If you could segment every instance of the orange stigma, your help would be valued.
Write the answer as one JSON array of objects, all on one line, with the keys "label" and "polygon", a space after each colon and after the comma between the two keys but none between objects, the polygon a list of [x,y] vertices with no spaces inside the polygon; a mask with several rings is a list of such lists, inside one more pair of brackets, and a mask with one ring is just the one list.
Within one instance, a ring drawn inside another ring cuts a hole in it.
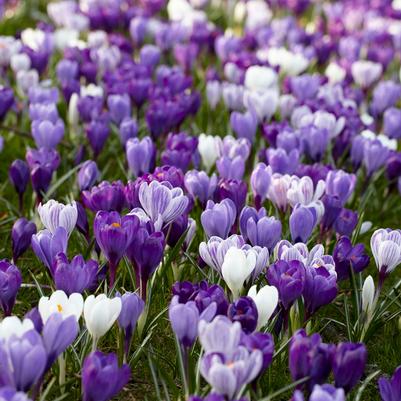
[{"label": "orange stigma", "polygon": [[122,226],[119,224],[119,223],[115,222],[111,224],[112,226],[118,228]]}]

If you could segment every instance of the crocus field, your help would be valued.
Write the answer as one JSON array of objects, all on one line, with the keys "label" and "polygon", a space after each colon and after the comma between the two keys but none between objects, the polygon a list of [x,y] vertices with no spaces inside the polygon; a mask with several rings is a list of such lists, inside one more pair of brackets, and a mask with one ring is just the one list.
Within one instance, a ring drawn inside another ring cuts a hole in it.
[{"label": "crocus field", "polygon": [[401,0],[10,0],[0,0],[0,401],[346,401],[401,401],[401,117]]}]

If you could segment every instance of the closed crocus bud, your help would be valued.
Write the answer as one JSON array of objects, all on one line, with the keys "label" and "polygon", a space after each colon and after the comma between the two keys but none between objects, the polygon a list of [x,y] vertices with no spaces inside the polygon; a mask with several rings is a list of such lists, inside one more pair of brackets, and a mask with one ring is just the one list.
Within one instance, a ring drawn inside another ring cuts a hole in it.
[{"label": "closed crocus bud", "polygon": [[321,222],[323,227],[327,230],[331,229],[342,210],[341,203],[340,199],[336,196],[328,195],[327,194],[323,196],[322,200],[324,207],[324,214]]},{"label": "closed crocus bud", "polygon": [[259,330],[265,326],[273,314],[278,304],[278,299],[279,295],[276,287],[267,285],[263,287],[258,291],[256,285],[253,285],[248,292],[248,297],[251,297],[255,303],[258,311],[258,320],[256,330]]},{"label": "closed crocus bud", "polygon": [[252,143],[254,142],[258,123],[257,119],[254,114],[248,111],[244,113],[236,112],[232,112],[230,118],[230,123],[231,127],[236,134],[238,138],[246,138]]},{"label": "closed crocus bud", "polygon": [[227,157],[223,157],[219,158],[216,162],[216,166],[220,177],[224,179],[242,180],[245,170],[245,160],[241,156],[237,156],[232,160]]},{"label": "closed crocus bud", "polygon": [[0,120],[3,120],[9,110],[10,110],[14,103],[14,96],[13,91],[11,88],[1,87],[0,90]]},{"label": "closed crocus bud", "polygon": [[14,160],[9,169],[9,178],[19,196],[23,195],[26,189],[29,179],[29,169],[28,165],[25,161],[18,159]]},{"label": "closed crocus bud", "polygon": [[121,144],[125,147],[127,142],[129,138],[135,138],[138,134],[138,126],[137,121],[131,118],[126,118],[120,123],[119,130],[119,135]]},{"label": "closed crocus bud", "polygon": [[109,331],[119,316],[122,308],[122,302],[120,298],[108,298],[105,293],[97,296],[91,295],[86,298],[84,305],[84,317],[86,326],[93,339],[93,349],[95,349],[98,341],[101,337]]},{"label": "closed crocus bud", "polygon": [[138,320],[144,309],[145,305],[144,301],[139,297],[136,293],[126,292],[121,297],[122,306],[120,314],[118,318],[118,324],[120,328],[124,330],[125,334],[124,350],[127,357],[128,354],[130,343]]},{"label": "closed crocus bud", "polygon": [[33,222],[28,220],[24,218],[19,218],[14,224],[11,233],[12,244],[13,260],[16,263],[19,257],[30,247],[32,235],[36,234],[36,226]]},{"label": "closed crocus bud", "polygon": [[95,159],[100,154],[103,149],[107,139],[109,137],[110,131],[109,123],[109,119],[107,115],[104,115],[96,119],[91,120],[91,122],[85,126],[85,131],[90,145],[93,151]]},{"label": "closed crocus bud", "polygon": [[107,99],[107,103],[110,114],[111,119],[115,124],[119,125],[123,120],[125,118],[129,117],[131,113],[131,102],[130,98],[127,94],[121,95],[116,94],[112,95],[109,95]]},{"label": "closed crocus bud", "polygon": [[202,226],[206,234],[209,238],[213,236],[217,236],[224,239],[228,237],[230,231],[235,221],[236,215],[236,210],[234,202],[230,199],[225,199],[219,203],[215,203],[209,199],[205,211],[201,215],[201,220]]},{"label": "closed crocus bud", "polygon": [[398,109],[394,107],[393,107],[386,110],[383,117],[384,118],[383,125],[384,123],[383,130],[384,132],[388,137],[393,138],[399,139],[401,136],[401,110]]},{"label": "closed crocus bud", "polygon": [[256,254],[252,251],[248,252],[235,248],[230,248],[225,255],[221,271],[224,280],[231,291],[234,299],[238,298],[245,282],[252,273],[256,264]]},{"label": "closed crocus bud", "polygon": [[352,76],[355,82],[364,89],[368,88],[381,76],[383,69],[381,64],[370,61],[364,60],[359,60],[352,63],[351,70]]},{"label": "closed crocus bud", "polygon": [[290,187],[291,179],[290,175],[273,174],[272,177],[268,192],[268,197],[277,208],[283,211],[287,208],[288,201],[287,196],[287,192]]},{"label": "closed crocus bud", "polygon": [[155,159],[156,151],[154,143],[150,137],[144,137],[141,141],[137,138],[130,138],[126,143],[126,154],[127,160],[130,170],[135,177],[137,177],[153,170]]},{"label": "closed crocus bud", "polygon": [[83,310],[84,303],[82,295],[77,293],[73,293],[68,297],[64,291],[57,290],[49,297],[42,296],[39,301],[38,308],[40,314],[44,325],[53,313],[57,313],[61,315],[65,319],[70,316],[74,316],[75,320],[78,321],[79,320]]},{"label": "closed crocus bud", "polygon": [[291,214],[289,221],[291,236],[293,243],[301,242],[306,243],[310,237],[315,226],[317,221],[316,214],[312,212],[314,210],[301,205],[298,205]]},{"label": "closed crocus bud", "polygon": [[266,156],[269,163],[274,173],[287,174],[293,174],[297,168],[299,164],[299,153],[298,149],[293,149],[288,152],[284,149],[280,148],[275,149],[270,147],[266,152]]},{"label": "closed crocus bud", "polygon": [[356,182],[356,176],[353,174],[349,174],[340,169],[335,171],[329,171],[326,178],[326,194],[338,197],[343,205],[348,201],[354,190]]},{"label": "closed crocus bud", "polygon": [[220,138],[210,135],[202,134],[199,136],[198,149],[200,156],[201,154],[202,161],[208,172],[214,165],[219,155],[218,140]]},{"label": "closed crocus bud", "polygon": [[61,252],[66,254],[67,250],[68,238],[68,233],[62,226],[56,229],[54,235],[48,230],[41,230],[36,234],[32,236],[31,241],[31,245],[34,252],[40,261],[47,267],[48,267],[53,277],[54,274],[53,267],[53,263],[57,254]]},{"label": "closed crocus bud", "polygon": [[332,365],[336,387],[342,387],[347,393],[358,383],[364,372],[367,359],[367,351],[365,345],[361,343],[353,343],[350,342],[346,343],[342,343],[338,344],[333,360],[333,364]]},{"label": "closed crocus bud", "polygon": [[128,382],[131,374],[129,366],[126,363],[119,367],[117,356],[113,353],[105,354],[99,351],[94,351],[85,358],[82,369],[82,377],[83,401],[108,401],[118,394],[121,390]]},{"label": "closed crocus bud", "polygon": [[401,399],[401,365],[395,371],[392,377],[388,379],[384,377],[382,377],[378,380],[378,384],[382,401],[396,401]]},{"label": "closed crocus bud", "polygon": [[192,170],[185,173],[184,181],[185,187],[188,192],[194,199],[198,199],[202,206],[205,206],[207,201],[213,197],[217,184],[217,178],[215,174],[210,177],[203,171]]},{"label": "closed crocus bud", "polygon": [[371,275],[369,275],[365,280],[363,285],[362,292],[362,311],[368,314],[370,314],[372,311],[374,304],[375,287],[373,279]]},{"label": "closed crocus bud", "polygon": [[140,63],[143,65],[152,69],[156,67],[156,66],[159,62],[161,57],[161,52],[160,48],[154,45],[146,45],[141,48],[139,56],[140,56]]},{"label": "closed crocus bud", "polygon": [[214,110],[219,102],[221,97],[221,85],[219,81],[215,80],[209,80],[206,85],[206,94],[208,102],[212,110]]},{"label": "closed crocus bud", "polygon": [[17,294],[22,282],[22,277],[18,267],[10,263],[6,260],[1,260],[0,263],[0,304],[5,316],[10,316],[15,302]]},{"label": "closed crocus bud", "polygon": [[76,225],[78,214],[75,202],[65,205],[52,199],[42,205],[41,203],[38,207],[38,212],[43,225],[53,234],[55,234],[56,230],[60,227],[64,228],[70,236]]},{"label": "closed crocus bud", "polygon": [[259,122],[269,121],[276,111],[279,103],[279,94],[277,89],[269,89],[264,91],[260,91],[246,90],[244,94],[243,100],[245,105],[248,110],[257,116]]},{"label": "closed crocus bud", "polygon": [[242,296],[236,300],[229,306],[227,316],[234,322],[240,322],[243,332],[247,334],[254,332],[257,326],[258,320],[258,310],[256,305],[254,301],[251,297],[247,296]]},{"label": "closed crocus bud", "polygon": [[64,135],[64,122],[60,119],[55,123],[50,122],[52,121],[47,120],[39,121],[41,120],[36,120],[32,122],[32,128],[31,126],[32,133],[35,143],[38,148],[55,149],[62,139]]},{"label": "closed crocus bud", "polygon": [[255,205],[258,210],[264,201],[267,197],[271,181],[272,173],[271,167],[267,166],[263,163],[258,163],[251,175],[250,181],[252,190],[255,200]]},{"label": "closed crocus bud", "polygon": [[86,190],[90,190],[93,185],[98,181],[100,174],[96,162],[88,160],[83,163],[78,173],[78,185],[80,190],[82,191]]},{"label": "closed crocus bud", "polygon": [[366,172],[369,178],[378,170],[384,165],[390,153],[389,149],[385,146],[378,140],[366,140],[364,144],[363,153],[363,163],[366,169]]}]

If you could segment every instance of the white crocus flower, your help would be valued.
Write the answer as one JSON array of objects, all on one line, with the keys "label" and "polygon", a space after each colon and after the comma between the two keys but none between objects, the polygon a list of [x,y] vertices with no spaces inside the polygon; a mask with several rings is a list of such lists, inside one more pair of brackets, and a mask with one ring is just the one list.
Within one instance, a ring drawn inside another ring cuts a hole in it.
[{"label": "white crocus flower", "polygon": [[[78,94],[74,93],[73,93],[70,99],[69,103],[67,119],[69,124],[74,128],[78,126],[79,121],[79,117],[78,104],[79,98]],[[74,130],[73,130],[71,131],[76,131]]]},{"label": "white crocus flower", "polygon": [[373,279],[371,275],[369,275],[365,280],[363,285],[362,292],[362,311],[368,313],[368,314],[372,311],[374,303],[375,291],[375,287]]},{"label": "white crocus flower", "polygon": [[277,306],[279,296],[278,291],[276,287],[267,285],[263,287],[257,292],[257,287],[258,286],[254,285],[249,289],[248,296],[252,298],[256,305],[258,312],[258,321],[256,330],[258,330],[266,325],[266,324],[271,317]]},{"label": "white crocus flower", "polygon": [[99,97],[103,98],[104,93],[103,88],[94,84],[90,84],[87,86],[81,86],[80,95],[82,97],[88,96],[95,97]]},{"label": "white crocus flower", "polygon": [[278,77],[276,72],[272,69],[268,67],[255,65],[249,67],[246,71],[244,84],[247,90],[263,92],[268,89],[277,88],[278,81]]},{"label": "white crocus flower", "polygon": [[325,71],[325,74],[328,79],[330,84],[333,84],[340,83],[345,79],[346,75],[346,71],[340,66],[336,63],[331,62],[328,66]]},{"label": "white crocus flower", "polygon": [[373,83],[379,79],[383,71],[382,65],[381,64],[366,60],[358,60],[352,64],[351,69],[352,76],[354,80],[357,84],[363,88],[369,88]]},{"label": "white crocus flower", "polygon": [[208,171],[213,167],[219,155],[219,139],[216,137],[202,133],[199,137],[198,150],[201,156],[204,165]]},{"label": "white crocus flower", "polygon": [[243,287],[244,283],[251,274],[255,267],[256,263],[256,254],[253,252],[246,252],[243,250],[232,247],[226,253],[222,267],[222,275],[224,280],[232,292],[234,299],[238,298]]},{"label": "white crocus flower", "polygon": [[93,338],[94,347],[96,346],[97,342],[113,325],[119,316],[122,308],[121,300],[119,297],[109,298],[104,294],[101,294],[97,296],[91,295],[85,300],[84,307],[84,317],[87,329]]},{"label": "white crocus flower", "polygon": [[38,212],[41,220],[44,226],[53,234],[54,234],[58,227],[63,227],[67,232],[70,235],[74,228],[75,228],[78,216],[78,213],[75,201],[70,204],[65,205],[56,201],[52,199],[42,205],[41,203],[38,207]]},{"label": "white crocus flower", "polygon": [[15,336],[20,337],[25,333],[29,331],[34,329],[33,322],[29,319],[20,320],[17,316],[8,316],[3,319],[0,323],[0,340],[8,340],[11,336]]},{"label": "white crocus flower", "polygon": [[370,242],[371,248],[377,267],[381,275],[386,275],[392,272],[401,262],[401,233],[399,230],[381,229],[377,229],[373,234]]},{"label": "white crocus flower", "polygon": [[63,318],[65,318],[72,316],[76,317],[77,322],[82,314],[84,301],[82,295],[78,293],[73,293],[68,297],[63,290],[57,290],[49,297],[41,297],[39,301],[38,308],[41,317],[44,324],[53,313],[57,313],[61,314]]},{"label": "white crocus flower", "polygon": [[309,64],[309,60],[300,53],[293,53],[285,48],[283,47],[279,48],[271,47],[267,52],[267,58],[271,66],[280,66],[280,73],[283,73],[285,75],[296,76],[300,74],[307,69]]}]

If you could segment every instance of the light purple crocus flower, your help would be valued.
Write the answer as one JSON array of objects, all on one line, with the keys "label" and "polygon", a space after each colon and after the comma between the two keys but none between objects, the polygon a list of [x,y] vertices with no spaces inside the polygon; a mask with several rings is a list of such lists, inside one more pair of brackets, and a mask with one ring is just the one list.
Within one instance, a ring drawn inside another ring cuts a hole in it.
[{"label": "light purple crocus flower", "polygon": [[395,371],[392,377],[389,379],[381,377],[378,382],[380,393],[382,401],[396,401],[401,399],[401,365]]},{"label": "light purple crocus flower", "polygon": [[113,122],[118,125],[124,120],[124,118],[130,117],[131,111],[131,102],[130,97],[126,94],[123,95],[116,94],[110,95],[107,99],[107,104],[110,112],[110,116]]},{"label": "light purple crocus flower", "polygon": [[36,120],[32,122],[32,135],[38,148],[55,149],[62,139],[64,135],[64,125],[63,120],[59,119],[54,123],[49,120]]},{"label": "light purple crocus flower", "polygon": [[249,140],[252,144],[254,142],[258,124],[258,121],[255,115],[252,112],[248,111],[244,113],[236,112],[232,112],[230,118],[230,123],[231,127],[236,134],[238,138],[245,138]]},{"label": "light purple crocus flower", "polygon": [[136,177],[149,172],[153,169],[155,160],[156,150],[155,146],[151,138],[147,136],[141,140],[137,138],[131,138],[127,140],[126,145],[126,155],[128,164],[132,174]]},{"label": "light purple crocus flower", "polygon": [[154,222],[156,231],[160,231],[163,226],[166,226],[172,222],[186,211],[189,202],[188,197],[184,194],[182,189],[178,187],[172,188],[168,182],[161,183],[157,181],[153,181],[149,184],[143,181],[139,189],[139,200],[143,209],[152,221]]},{"label": "light purple crocus flower", "polygon": [[270,166],[267,166],[263,163],[258,163],[251,175],[250,181],[253,193],[255,200],[255,205],[258,210],[266,198],[267,198],[273,172]]},{"label": "light purple crocus flower", "polygon": [[356,182],[356,178],[355,174],[349,174],[342,170],[337,170],[335,171],[329,171],[329,172],[326,178],[326,194],[333,196],[337,196],[341,201],[344,206],[345,204],[352,194],[354,190]]},{"label": "light purple crocus flower", "polygon": [[188,192],[193,198],[198,199],[202,206],[205,206],[207,201],[212,198],[217,186],[217,177],[214,173],[210,178],[205,171],[190,170],[185,174],[184,181],[185,187]]},{"label": "light purple crocus flower", "polygon": [[216,161],[216,165],[218,172],[221,177],[225,179],[242,180],[245,170],[245,160],[241,156],[237,156],[232,159],[223,156]]},{"label": "light purple crocus flower", "polygon": [[231,199],[227,198],[218,203],[214,203],[213,201],[209,200],[206,207],[205,211],[201,215],[201,222],[206,234],[208,237],[217,236],[224,239],[227,238],[230,231],[235,221],[236,217],[236,207],[234,203]]}]

